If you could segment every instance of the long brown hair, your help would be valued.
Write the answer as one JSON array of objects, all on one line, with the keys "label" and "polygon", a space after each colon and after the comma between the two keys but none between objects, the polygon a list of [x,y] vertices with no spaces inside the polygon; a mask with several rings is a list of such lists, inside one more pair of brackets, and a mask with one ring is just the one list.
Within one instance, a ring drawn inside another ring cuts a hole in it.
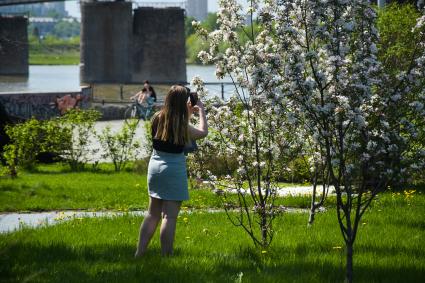
[{"label": "long brown hair", "polygon": [[153,125],[157,125],[157,128],[155,138],[164,141],[168,141],[180,145],[184,145],[189,139],[188,125],[189,123],[189,114],[187,106],[188,96],[186,88],[182,86],[173,85],[170,89],[165,99],[164,107],[152,118]]}]

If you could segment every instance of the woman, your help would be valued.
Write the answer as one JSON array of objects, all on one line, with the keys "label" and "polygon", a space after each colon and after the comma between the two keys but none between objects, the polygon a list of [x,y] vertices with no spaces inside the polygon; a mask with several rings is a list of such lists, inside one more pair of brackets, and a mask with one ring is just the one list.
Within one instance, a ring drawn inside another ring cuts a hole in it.
[{"label": "woman", "polygon": [[135,94],[134,96],[130,97],[130,100],[136,101],[136,105],[139,117],[144,119],[145,120],[149,117],[150,117],[154,107],[154,102],[155,102],[153,97],[150,97],[149,93],[143,89],[143,90]]},{"label": "woman", "polygon": [[152,98],[155,103],[157,100],[156,92],[155,91],[151,85],[150,84],[148,80],[145,80],[144,82],[144,86],[142,90],[143,91],[145,91],[148,95],[148,97]]},{"label": "woman", "polygon": [[[192,107],[189,102],[189,94],[185,87],[174,85],[170,89],[165,99],[165,103],[163,109],[156,113],[152,119],[152,136],[153,150],[148,169],[148,188],[150,199],[148,213],[141,226],[139,240],[137,250],[135,256],[138,257],[144,254],[151,239],[162,216],[162,221],[160,231],[160,238],[162,255],[171,255],[173,252],[173,244],[177,218],[182,201],[189,199],[186,167],[186,160],[183,151],[185,144],[192,140],[203,138],[208,134],[208,129],[204,106],[199,99],[196,105]],[[190,116],[193,111],[199,111],[200,124],[196,127],[189,124],[189,120]]]}]

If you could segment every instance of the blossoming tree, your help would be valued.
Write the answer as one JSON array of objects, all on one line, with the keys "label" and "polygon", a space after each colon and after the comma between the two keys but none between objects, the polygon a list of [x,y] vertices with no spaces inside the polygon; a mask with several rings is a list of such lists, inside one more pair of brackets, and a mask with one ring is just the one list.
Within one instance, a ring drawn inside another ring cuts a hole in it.
[{"label": "blossoming tree", "polygon": [[[288,114],[291,106],[280,93],[279,68],[281,61],[280,55],[275,52],[275,40],[265,32],[258,32],[251,18],[257,7],[250,6],[251,24],[246,26],[243,12],[237,1],[221,0],[218,15],[218,29],[209,33],[195,22],[198,34],[208,40],[210,50],[200,52],[199,57],[205,63],[215,63],[217,77],[222,78],[226,75],[230,77],[234,84],[234,94],[228,101],[222,101],[217,98],[208,102],[207,109],[211,135],[201,144],[202,154],[223,160],[227,174],[223,177],[215,176],[210,172],[208,177],[221,192],[225,201],[225,208],[232,223],[243,228],[251,237],[255,245],[266,248],[273,239],[273,229],[272,222],[279,211],[274,202],[277,192],[276,179],[285,163],[295,157],[301,146],[302,131],[297,130],[293,120]],[[199,92],[202,88],[202,82],[195,79],[194,84]],[[233,171],[229,163],[237,163]],[[237,208],[237,213],[233,213],[232,208]]]},{"label": "blossoming tree", "polygon": [[[273,172],[275,156],[279,147],[272,149],[274,145],[301,141],[286,133],[288,129],[292,130],[293,124],[289,122],[294,117],[305,126],[296,130],[305,131],[317,152],[313,155],[316,171],[321,173],[325,188],[332,184],[335,188],[337,202],[336,209],[338,222],[346,247],[346,278],[351,283],[353,278],[353,248],[362,216],[370,206],[374,198],[396,180],[406,175],[408,166],[418,169],[423,166],[424,151],[420,143],[412,142],[424,128],[417,130],[423,124],[425,91],[425,45],[425,16],[419,18],[414,30],[418,35],[414,54],[406,68],[398,72],[396,76],[388,74],[377,58],[379,35],[375,26],[376,14],[369,1],[359,0],[281,0],[249,1],[251,17],[257,15],[258,32],[244,29],[240,8],[234,0],[221,0],[218,16],[220,28],[209,34],[199,28],[199,33],[209,39],[210,49],[199,54],[204,63],[215,63],[218,77],[229,74],[237,86],[236,96],[225,105],[210,109],[210,117],[216,130],[214,147],[229,157],[236,156],[241,165],[236,175],[228,177],[228,184],[232,181],[236,184],[238,196],[245,196],[242,192],[244,180],[248,180],[250,193],[255,203],[264,199],[263,190],[270,189],[270,196],[274,192],[269,182],[269,172]],[[250,40],[242,45],[236,31],[244,31]],[[268,202],[260,202],[259,215],[267,215]],[[238,223],[250,232],[243,224],[242,212]],[[224,42],[227,48],[223,53],[220,44]],[[253,178],[258,186],[251,186]]]},{"label": "blossoming tree", "polygon": [[[337,202],[337,218],[346,246],[346,278],[351,283],[353,276],[353,247],[358,231],[360,220],[378,193],[382,192],[396,179],[401,178],[407,165],[412,161],[405,157],[414,152],[408,137],[416,132],[413,125],[406,118],[399,122],[393,117],[420,117],[423,113],[422,103],[416,100],[424,100],[423,91],[424,54],[423,18],[419,19],[417,27],[421,34],[415,54],[407,70],[403,70],[399,75],[396,83],[389,83],[389,78],[377,57],[379,35],[375,26],[376,14],[368,1],[357,0],[321,1],[295,0],[291,1],[266,1],[261,13],[273,19],[273,24],[265,26],[270,34],[274,34],[281,53],[286,57],[281,67],[282,77],[282,92],[296,107],[298,117],[302,118],[306,126],[325,160],[326,180],[335,187]],[[403,97],[403,104],[393,105]],[[416,90],[412,96],[412,86]],[[421,157],[415,154],[417,160]]]}]

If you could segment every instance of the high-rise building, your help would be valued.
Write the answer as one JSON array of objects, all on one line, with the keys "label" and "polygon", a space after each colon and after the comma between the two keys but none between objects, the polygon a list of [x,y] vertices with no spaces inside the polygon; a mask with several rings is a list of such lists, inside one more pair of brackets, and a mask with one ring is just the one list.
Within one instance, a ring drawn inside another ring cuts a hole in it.
[{"label": "high-rise building", "polygon": [[4,7],[0,7],[0,13],[28,13],[34,17],[45,17],[49,16],[56,15],[60,17],[64,17],[68,16],[68,15],[65,9],[65,2],[56,2],[54,3],[47,3],[31,4],[17,5]]},{"label": "high-rise building", "polygon": [[205,19],[207,17],[208,13],[208,0],[187,0],[186,16],[193,16],[196,20],[201,21]]}]

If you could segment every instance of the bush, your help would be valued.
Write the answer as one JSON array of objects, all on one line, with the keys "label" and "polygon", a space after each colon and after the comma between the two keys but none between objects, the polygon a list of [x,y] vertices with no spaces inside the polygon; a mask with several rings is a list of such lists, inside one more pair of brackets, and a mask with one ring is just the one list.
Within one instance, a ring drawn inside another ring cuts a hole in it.
[{"label": "bush", "polygon": [[[406,87],[402,82],[403,75],[409,72],[415,61],[419,59],[423,48],[420,44],[423,40],[420,28],[415,28],[418,19],[421,15],[419,11],[411,4],[402,4],[392,3],[383,9],[378,10],[378,16],[377,25],[380,35],[378,47],[378,56],[386,74],[388,75],[387,85],[391,85],[391,89],[398,90],[407,89],[406,94],[401,101],[392,104],[394,108],[388,110],[390,127],[401,131],[408,141],[405,145],[398,144],[399,149],[403,147],[402,150],[404,157],[408,156],[410,160],[420,165],[421,159],[425,154],[425,121],[423,118],[425,112],[417,110],[424,107],[424,97],[425,81],[422,75],[422,79],[415,79],[413,83]],[[417,166],[418,168],[411,167],[402,173],[403,181],[394,180],[391,185],[392,187],[403,186],[403,182],[414,183],[420,183],[424,181],[424,171],[421,166]],[[392,169],[402,166],[401,160],[406,159],[399,156],[400,160]],[[417,152],[422,152],[422,156],[418,156]]]},{"label": "bush", "polygon": [[129,160],[133,160],[138,153],[138,149],[140,149],[140,143],[134,140],[135,134],[139,121],[138,119],[133,119],[124,124],[120,131],[115,134],[111,132],[111,128],[107,126],[100,135],[96,136],[99,138],[100,143],[103,148],[105,153],[103,155],[104,158],[110,158],[113,162],[115,171],[121,171],[125,166]]},{"label": "bush", "polygon": [[141,175],[145,175],[147,174],[150,157],[145,157],[145,158],[138,160],[135,161],[133,165],[133,171],[138,174]]},{"label": "bush", "polygon": [[6,130],[7,135],[10,137],[11,143],[5,146],[5,151],[4,156],[9,167],[11,166],[16,168],[18,166],[28,169],[32,169],[36,163],[36,156],[45,149],[45,145],[43,141],[45,140],[45,131],[41,122],[33,118],[23,123],[17,124],[13,126],[7,125]]},{"label": "bush", "polygon": [[95,135],[94,125],[100,116],[100,112],[93,110],[83,110],[73,109],[68,111],[65,115],[60,118],[60,121],[64,136],[58,138],[61,145],[58,149],[61,156],[66,159],[72,170],[75,171],[83,170],[85,163],[89,163],[89,155],[96,153],[99,150],[91,148],[89,143],[91,135]]},{"label": "bush", "polygon": [[152,126],[150,121],[146,121],[144,124],[145,132],[146,142],[143,147],[146,153],[150,156],[152,152],[153,148],[152,143],[152,130],[151,126]]},{"label": "bush", "polygon": [[378,55],[380,62],[382,62],[388,74],[395,75],[402,70],[408,69],[413,53],[414,55],[416,44],[419,39],[419,31],[413,32],[412,31],[416,24],[416,19],[421,15],[412,4],[403,4],[391,3],[378,11],[377,27],[379,31],[380,36],[378,48]]}]

